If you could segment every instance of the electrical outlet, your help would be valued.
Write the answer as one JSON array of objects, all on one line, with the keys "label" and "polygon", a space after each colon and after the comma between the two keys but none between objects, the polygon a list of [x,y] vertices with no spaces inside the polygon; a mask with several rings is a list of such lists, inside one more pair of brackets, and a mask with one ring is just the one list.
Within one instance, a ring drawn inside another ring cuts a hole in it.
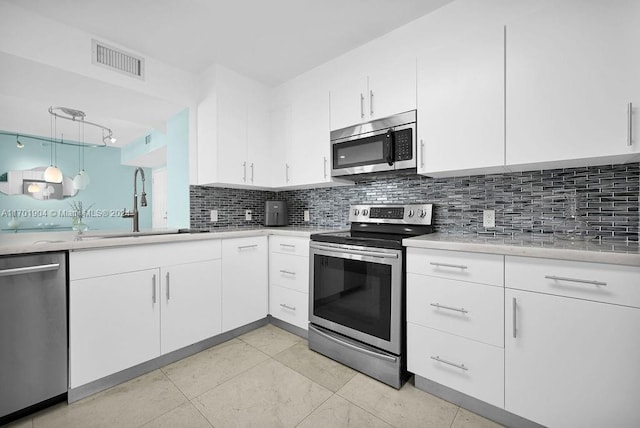
[{"label": "electrical outlet", "polygon": [[247,221],[251,221],[252,219],[252,210],[245,210],[245,220]]},{"label": "electrical outlet", "polygon": [[483,227],[487,228],[491,228],[495,227],[495,210],[483,210]]},{"label": "electrical outlet", "polygon": [[309,210],[304,210],[303,214],[304,218],[305,223],[310,221],[310,217]]},{"label": "electrical outlet", "polygon": [[210,221],[213,222],[217,222],[218,220],[218,210],[211,210],[210,213]]}]

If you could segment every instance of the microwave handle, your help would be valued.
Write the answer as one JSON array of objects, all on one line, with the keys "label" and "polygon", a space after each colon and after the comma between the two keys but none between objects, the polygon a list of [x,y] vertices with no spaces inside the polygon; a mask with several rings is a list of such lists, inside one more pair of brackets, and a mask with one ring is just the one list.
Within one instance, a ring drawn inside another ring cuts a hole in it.
[{"label": "microwave handle", "polygon": [[395,149],[394,132],[392,128],[390,128],[385,135],[386,149],[387,152],[385,158],[389,166],[393,166],[395,158]]}]

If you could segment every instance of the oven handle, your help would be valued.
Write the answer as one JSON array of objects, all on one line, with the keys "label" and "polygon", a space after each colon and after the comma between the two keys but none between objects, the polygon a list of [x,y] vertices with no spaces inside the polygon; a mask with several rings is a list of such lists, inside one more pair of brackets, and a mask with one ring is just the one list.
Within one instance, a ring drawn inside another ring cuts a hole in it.
[{"label": "oven handle", "polygon": [[380,353],[359,347],[348,342],[344,341],[332,336],[325,333],[316,328],[311,325],[310,324],[308,328],[312,330],[316,333],[327,339],[346,347],[351,349],[379,359],[396,363],[397,358],[392,356]]},{"label": "oven handle", "polygon": [[322,245],[313,243],[310,243],[310,248],[327,251],[332,251],[340,253],[353,254],[357,255],[374,257],[383,258],[393,258],[398,260],[399,256],[397,253],[377,251],[358,250],[337,245]]}]

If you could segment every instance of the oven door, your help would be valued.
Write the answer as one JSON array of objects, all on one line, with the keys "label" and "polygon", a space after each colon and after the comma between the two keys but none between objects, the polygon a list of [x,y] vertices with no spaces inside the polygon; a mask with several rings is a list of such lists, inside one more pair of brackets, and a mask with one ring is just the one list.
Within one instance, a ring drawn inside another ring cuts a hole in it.
[{"label": "oven door", "polygon": [[402,250],[372,248],[359,246],[316,242],[310,242],[310,306],[309,315],[311,323],[397,355],[401,353],[403,284],[402,281]]}]

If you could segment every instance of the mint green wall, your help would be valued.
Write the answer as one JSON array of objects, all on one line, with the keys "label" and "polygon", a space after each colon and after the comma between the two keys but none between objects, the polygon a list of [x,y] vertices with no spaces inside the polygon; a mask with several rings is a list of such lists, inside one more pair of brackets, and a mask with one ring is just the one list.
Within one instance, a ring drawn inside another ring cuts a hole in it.
[{"label": "mint green wall", "polygon": [[152,151],[167,145],[167,136],[163,133],[157,130],[153,130],[147,135],[151,135],[151,140],[149,144],[146,144],[145,137],[143,137],[133,141],[125,146],[121,148],[121,160],[123,164],[125,164],[141,155]]},{"label": "mint green wall", "polygon": [[[101,148],[86,148],[85,150],[85,169],[90,176],[91,181],[86,190],[79,191],[76,196],[59,200],[36,200],[26,195],[5,195],[0,192],[0,229],[6,229],[11,218],[7,216],[6,210],[31,210],[44,211],[44,216],[19,218],[22,227],[37,226],[38,223],[51,223],[67,226],[71,226],[71,218],[55,217],[59,210],[70,210],[69,201],[82,201],[85,207],[93,203],[93,210],[104,210],[108,215],[112,211],[126,209],[131,211],[133,203],[133,176],[135,168],[120,164],[121,156],[120,149],[111,147]],[[15,137],[0,135],[0,174],[13,170],[30,169],[35,167],[50,166],[50,148],[48,144],[25,137],[19,137],[26,147],[17,149]],[[65,176],[73,178],[78,171],[78,147],[58,145],[57,162]],[[113,215],[99,218],[87,218],[85,222],[91,230],[132,230],[132,220]],[[140,209],[140,229],[147,229],[151,227],[151,169],[145,169],[146,179],[145,187],[148,195],[148,207]],[[142,186],[139,180],[139,191]],[[188,199],[186,205],[188,210]]]},{"label": "mint green wall", "polygon": [[168,227],[181,228],[188,228],[190,224],[189,167],[189,109],[185,109],[169,120],[167,124],[167,197]]}]

